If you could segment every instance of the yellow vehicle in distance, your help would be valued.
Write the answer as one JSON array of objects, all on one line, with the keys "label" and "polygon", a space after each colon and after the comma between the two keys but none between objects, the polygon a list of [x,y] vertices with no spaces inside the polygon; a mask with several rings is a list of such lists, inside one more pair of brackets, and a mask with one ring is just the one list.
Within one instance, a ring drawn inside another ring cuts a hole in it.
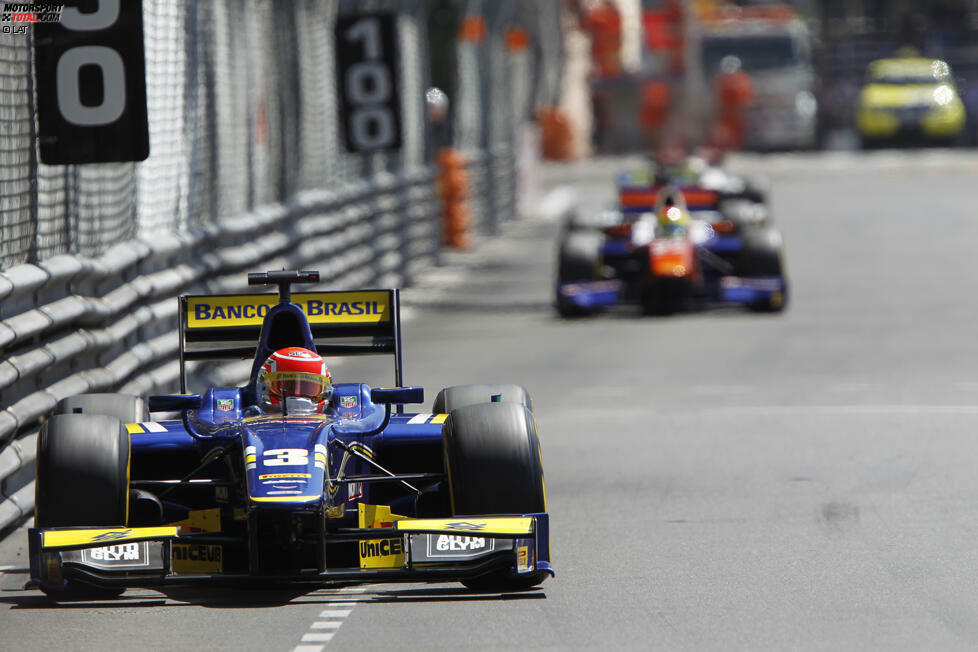
[{"label": "yellow vehicle in distance", "polygon": [[870,64],[867,71],[867,81],[860,94],[856,114],[856,124],[864,146],[916,143],[951,144],[960,138],[966,122],[965,108],[956,88],[949,65],[941,60],[915,56],[875,60]]}]

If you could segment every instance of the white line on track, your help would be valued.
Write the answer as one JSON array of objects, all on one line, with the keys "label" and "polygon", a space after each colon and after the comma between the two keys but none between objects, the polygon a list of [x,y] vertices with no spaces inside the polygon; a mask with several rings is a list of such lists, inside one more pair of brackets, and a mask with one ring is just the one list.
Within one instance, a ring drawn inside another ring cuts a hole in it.
[{"label": "white line on track", "polygon": [[330,609],[320,612],[320,618],[343,618],[349,615],[352,609]]},{"label": "white line on track", "polygon": [[873,389],[874,385],[870,383],[850,382],[846,383],[833,383],[826,385],[826,390],[832,392],[852,392],[865,391]]},{"label": "white line on track", "polygon": [[0,565],[0,574],[1,574],[10,569],[14,568],[14,566],[12,565]]},{"label": "white line on track", "polygon": [[698,394],[717,395],[739,394],[750,393],[758,391],[756,387],[752,385],[744,384],[716,385],[702,384],[704,385],[696,385],[690,388],[690,392]]},{"label": "white line on track", "polygon": [[942,415],[947,414],[978,415],[978,405],[900,405],[866,404],[864,405],[787,405],[763,406],[719,406],[705,407],[697,410],[701,413],[740,415],[796,415],[800,414],[831,415],[859,415],[863,414],[874,415],[878,414],[889,415]]},{"label": "white line on track", "polygon": [[[292,652],[322,652],[325,646],[333,637],[342,624],[344,619],[349,616],[356,604],[355,600],[350,601],[332,602],[327,603],[328,608],[321,611],[318,616],[317,620],[310,625],[310,630],[303,634],[301,638],[301,644],[293,648]],[[351,587],[325,591],[325,596],[343,599],[352,598],[357,594],[365,592],[367,588]]]}]

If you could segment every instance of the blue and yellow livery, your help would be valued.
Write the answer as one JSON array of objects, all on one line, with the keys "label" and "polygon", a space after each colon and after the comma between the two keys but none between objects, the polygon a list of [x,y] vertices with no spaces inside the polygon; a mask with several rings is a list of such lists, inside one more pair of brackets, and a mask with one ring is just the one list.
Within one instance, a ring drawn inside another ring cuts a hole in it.
[{"label": "blue and yellow livery", "polygon": [[[315,272],[281,272],[248,275],[250,284],[279,284],[279,294],[180,297],[180,354],[182,394],[149,397],[150,412],[178,412],[178,418],[126,422],[88,413],[58,414],[40,435],[45,443],[38,457],[38,526],[29,531],[31,582],[55,598],[118,592],[126,587],[237,580],[323,584],[354,581],[459,581],[476,588],[520,589],[538,584],[552,574],[539,442],[528,396],[487,386],[449,387],[440,393],[431,412],[405,413],[404,404],[424,402],[423,389],[403,386],[398,291],[392,290],[290,293],[290,284],[319,280]],[[395,388],[374,388],[362,383],[336,383],[330,403],[322,411],[304,412],[265,412],[256,404],[256,381],[261,364],[274,350],[297,345],[328,355],[386,354],[394,358]],[[239,387],[212,387],[198,394],[187,393],[187,362],[238,357],[244,351],[255,360],[248,383]],[[70,464],[90,466],[98,484],[121,488],[114,492],[93,492],[80,517],[57,510],[57,503],[88,489],[64,485],[57,441],[70,439],[76,446]],[[512,460],[500,468],[495,459]],[[493,447],[509,447],[502,456]]]}]

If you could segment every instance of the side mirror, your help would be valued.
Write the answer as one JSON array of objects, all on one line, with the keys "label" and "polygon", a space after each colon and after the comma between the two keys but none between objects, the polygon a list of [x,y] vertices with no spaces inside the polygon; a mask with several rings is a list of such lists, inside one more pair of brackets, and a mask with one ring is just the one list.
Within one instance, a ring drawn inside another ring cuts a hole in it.
[{"label": "side mirror", "polygon": [[198,394],[177,394],[173,395],[153,395],[148,397],[148,408],[150,412],[168,412],[200,409],[202,402],[202,397]]},{"label": "side mirror", "polygon": [[371,391],[371,401],[378,404],[391,404],[424,403],[424,391],[422,387],[396,387],[394,388],[373,388]]}]

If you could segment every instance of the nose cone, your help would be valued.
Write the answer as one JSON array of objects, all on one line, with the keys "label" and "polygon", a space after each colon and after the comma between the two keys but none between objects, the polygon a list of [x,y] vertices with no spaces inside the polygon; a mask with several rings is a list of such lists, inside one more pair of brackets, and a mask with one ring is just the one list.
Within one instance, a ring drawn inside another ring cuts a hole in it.
[{"label": "nose cone", "polygon": [[246,475],[250,509],[291,509],[316,510],[323,504],[327,453],[328,422],[321,419],[308,419],[277,418],[265,420],[257,420],[244,426],[243,438]]}]

